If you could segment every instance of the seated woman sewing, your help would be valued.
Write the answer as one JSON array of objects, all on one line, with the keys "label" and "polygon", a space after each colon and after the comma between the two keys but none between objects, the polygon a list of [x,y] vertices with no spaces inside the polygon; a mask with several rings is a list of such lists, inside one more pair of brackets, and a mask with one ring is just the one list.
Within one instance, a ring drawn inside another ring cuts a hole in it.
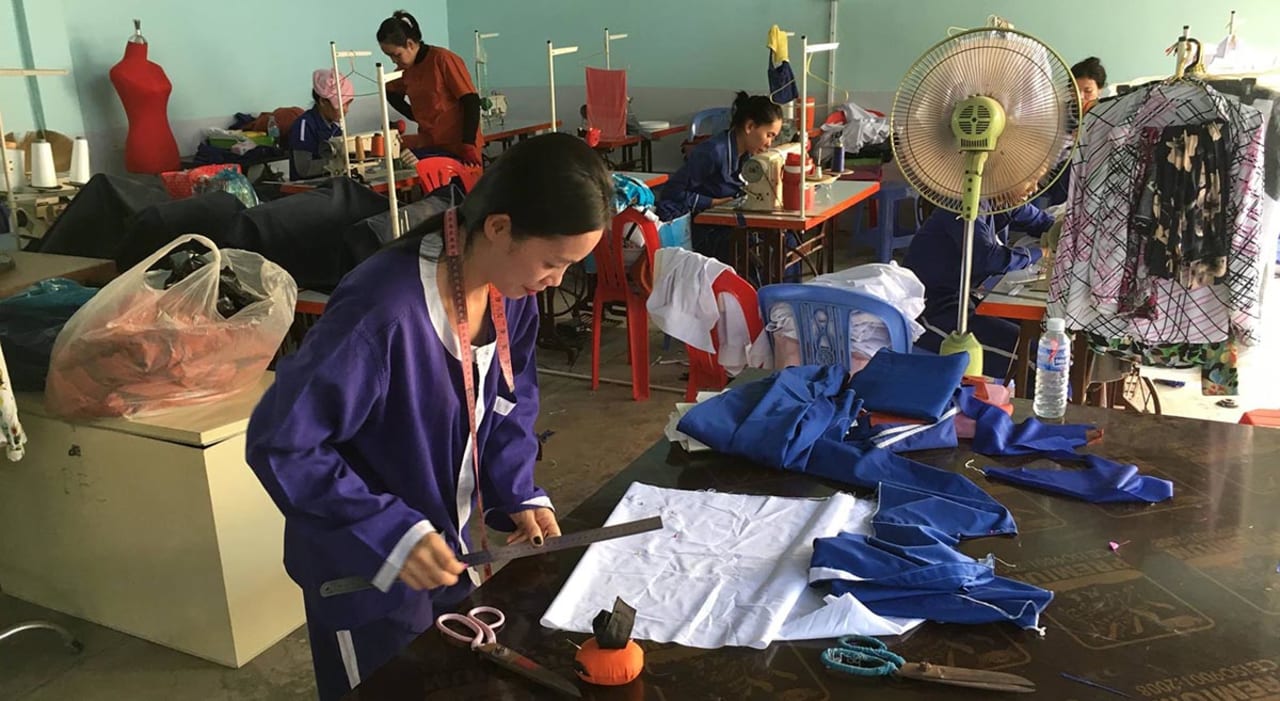
[{"label": "seated woman sewing", "polygon": [[297,119],[290,128],[287,141],[290,155],[290,179],[295,181],[325,175],[327,161],[333,154],[329,139],[343,135],[339,121],[349,107],[354,95],[351,83],[345,76],[336,75],[332,69],[320,69],[313,72],[312,93],[314,105]]},{"label": "seated woman sewing", "polygon": [[[744,158],[764,151],[771,146],[782,127],[782,109],[766,96],[752,96],[740,91],[733,105],[730,129],[697,145],[689,154],[685,163],[664,185],[656,205],[657,215],[666,222],[688,213],[695,215],[708,208],[729,202],[742,195],[745,184],[740,175]],[[692,229],[692,242],[695,252],[732,264],[733,245],[727,227],[694,225]]]},{"label": "seated woman sewing", "polygon": [[971,277],[963,292],[959,281],[964,242],[964,222],[953,212],[938,208],[924,221],[912,240],[904,263],[925,285],[925,310],[920,319],[926,330],[916,344],[937,353],[943,339],[955,330],[960,303],[969,304],[969,327],[984,348],[983,368],[986,376],[1004,377],[1014,353],[1019,333],[1019,324],[1002,318],[975,315],[970,290],[990,277],[1037,264],[1044,252],[1041,247],[1009,246],[1005,237],[1009,228],[1036,237],[1049,230],[1054,221],[1050,215],[1033,205],[1025,204],[1009,212],[980,215],[975,222]]}]

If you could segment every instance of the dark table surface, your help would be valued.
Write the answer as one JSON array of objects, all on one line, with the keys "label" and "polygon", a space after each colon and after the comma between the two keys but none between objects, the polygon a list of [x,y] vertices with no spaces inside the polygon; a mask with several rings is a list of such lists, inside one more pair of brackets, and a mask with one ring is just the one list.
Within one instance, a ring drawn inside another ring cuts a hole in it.
[{"label": "dark table surface", "polygon": [[[1137,464],[1143,472],[1173,480],[1175,499],[1153,506],[1098,506],[990,483],[978,475],[978,481],[1014,513],[1021,535],[966,542],[961,549],[977,557],[991,552],[1010,566],[998,565],[999,573],[1053,590],[1055,597],[1041,621],[1045,637],[1007,625],[962,626],[927,623],[901,639],[885,640],[909,660],[1013,672],[1037,682],[1039,698],[1061,700],[1122,698],[1060,677],[1063,672],[1096,681],[1136,698],[1164,701],[1216,701],[1220,699],[1280,699],[1280,430],[1121,412],[1071,406],[1068,420],[1098,424],[1106,436],[1090,451]],[[640,700],[751,699],[983,699],[998,694],[919,682],[853,678],[826,672],[818,656],[829,641],[774,644],[764,651],[739,648],[700,650],[645,642],[646,672],[626,687],[595,687],[579,682],[584,698]],[[566,532],[601,525],[632,481],[666,487],[787,496],[822,496],[840,486],[707,454],[691,456],[661,441],[560,522]],[[559,697],[486,662],[466,649],[445,643],[433,628],[349,695],[349,699],[550,699]],[[582,553],[564,551],[510,563],[463,605],[499,606],[508,616],[498,641],[572,679],[574,647],[588,636],[541,629],[538,622]],[[963,444],[959,449],[911,454],[923,462],[960,471],[973,454]],[[1017,463],[978,458],[978,464]],[[1018,402],[1020,416],[1030,403]]]}]

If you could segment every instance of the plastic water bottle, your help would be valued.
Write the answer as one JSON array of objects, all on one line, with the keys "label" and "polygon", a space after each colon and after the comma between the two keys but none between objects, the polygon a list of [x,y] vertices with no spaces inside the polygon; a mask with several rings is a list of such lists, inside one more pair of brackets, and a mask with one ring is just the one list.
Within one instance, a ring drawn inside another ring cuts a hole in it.
[{"label": "plastic water bottle", "polygon": [[1070,340],[1065,331],[1065,321],[1060,318],[1049,318],[1046,324],[1046,330],[1039,339],[1037,353],[1035,395],[1033,407],[1035,415],[1042,419],[1061,419],[1065,414],[1068,390],[1070,359]]},{"label": "plastic water bottle", "polygon": [[274,116],[269,114],[267,128],[267,133],[273,144],[279,144],[280,132]]}]

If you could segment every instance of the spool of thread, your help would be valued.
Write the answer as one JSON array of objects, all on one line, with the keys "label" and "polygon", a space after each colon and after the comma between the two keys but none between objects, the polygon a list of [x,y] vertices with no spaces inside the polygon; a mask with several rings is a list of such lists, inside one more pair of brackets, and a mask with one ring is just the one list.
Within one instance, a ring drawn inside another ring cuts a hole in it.
[{"label": "spool of thread", "polygon": [[385,156],[385,143],[384,136],[380,133],[375,133],[372,137],[370,150],[373,157],[381,158]]},{"label": "spool of thread", "polygon": [[355,152],[357,161],[364,161],[366,158],[366,150],[364,138],[363,136],[355,136]]},{"label": "spool of thread", "polygon": [[31,143],[31,176],[30,183],[32,187],[41,188],[57,188],[58,184],[55,168],[52,146],[48,141],[38,140]]},{"label": "spool of thread", "polygon": [[837,146],[832,153],[830,168],[834,173],[839,174],[843,173],[845,169],[845,152],[842,146]]},{"label": "spool of thread", "polygon": [[25,156],[24,151],[11,145],[4,149],[5,157],[5,166],[8,170],[10,182],[15,191],[26,187],[27,183],[25,164]]},{"label": "spool of thread", "polygon": [[89,151],[89,145],[85,137],[77,137],[73,143],[70,167],[69,182],[76,185],[84,185],[89,181],[91,174]]}]

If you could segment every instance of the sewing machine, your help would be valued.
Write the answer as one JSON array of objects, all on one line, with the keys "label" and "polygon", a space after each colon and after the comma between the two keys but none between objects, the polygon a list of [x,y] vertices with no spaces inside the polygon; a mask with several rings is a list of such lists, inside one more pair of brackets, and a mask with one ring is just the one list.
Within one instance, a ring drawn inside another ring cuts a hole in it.
[{"label": "sewing machine", "polygon": [[[326,173],[331,177],[343,175],[344,164],[341,149],[345,147],[349,156],[352,170],[362,174],[371,166],[378,166],[384,163],[384,156],[375,156],[372,152],[373,137],[382,132],[368,132],[344,136],[337,136],[330,139],[324,152]],[[390,152],[393,158],[399,158],[402,148],[401,134],[393,129],[390,134]],[[363,159],[359,158],[360,154],[357,144],[357,138],[363,142]]]},{"label": "sewing machine", "polygon": [[742,166],[742,176],[746,183],[743,209],[762,211],[775,211],[783,209],[783,170],[787,155],[791,153],[800,153],[800,143],[787,143],[769,149],[759,154],[751,156]]},{"label": "sewing machine", "polygon": [[481,114],[486,123],[489,124],[496,121],[500,125],[504,123],[508,108],[506,96],[495,91],[481,100]]}]

